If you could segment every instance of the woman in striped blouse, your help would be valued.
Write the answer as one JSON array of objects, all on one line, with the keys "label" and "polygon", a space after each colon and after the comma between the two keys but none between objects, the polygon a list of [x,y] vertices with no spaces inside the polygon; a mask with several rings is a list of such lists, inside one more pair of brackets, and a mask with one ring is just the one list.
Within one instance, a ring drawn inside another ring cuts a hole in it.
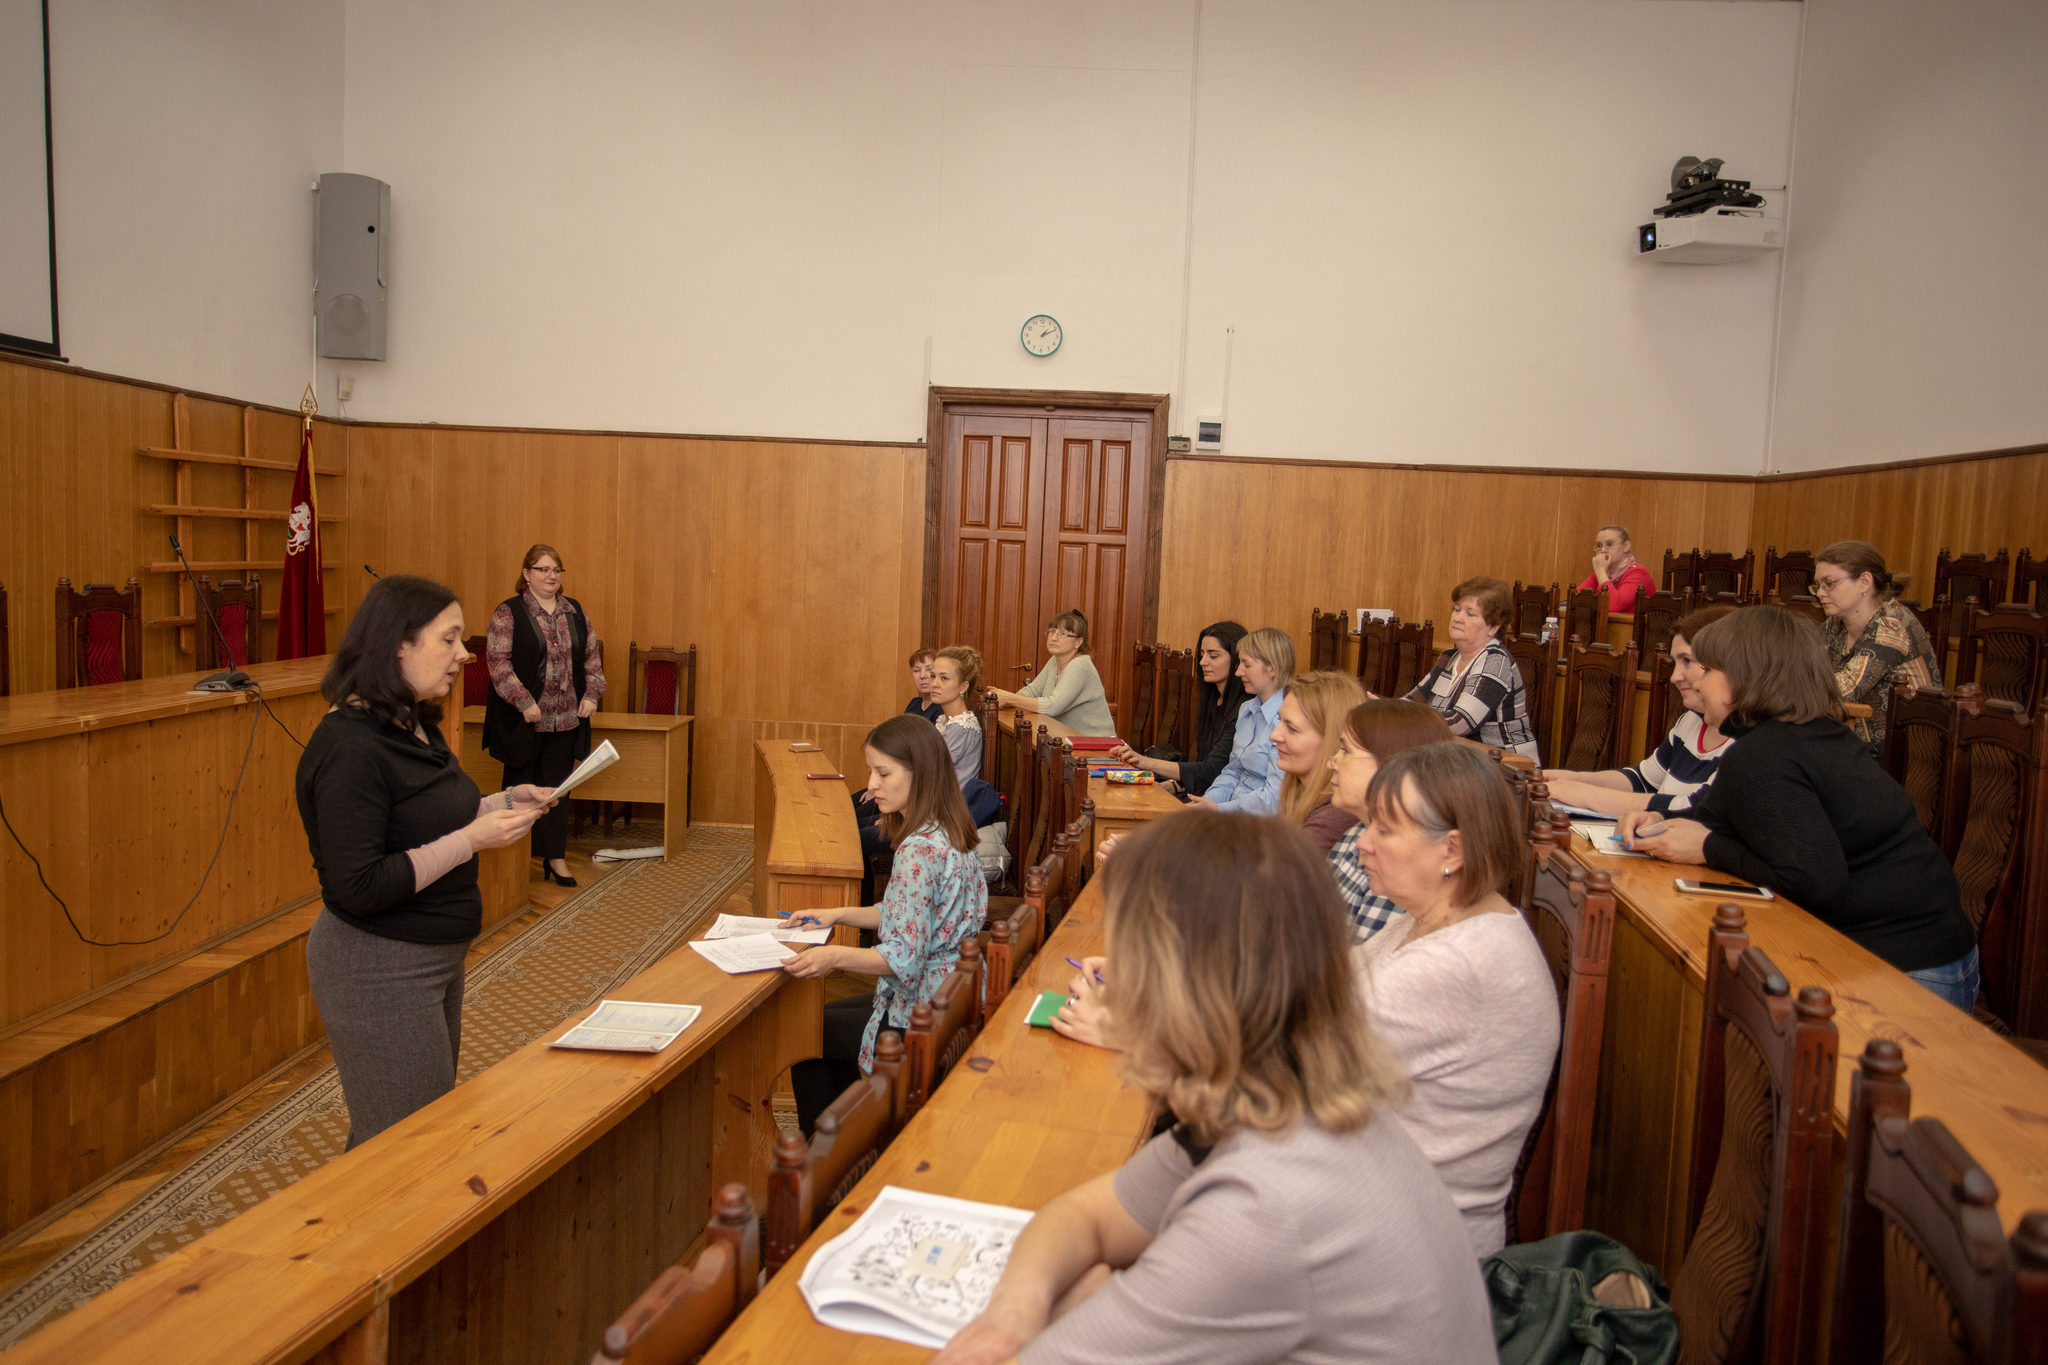
[{"label": "woman in striped blouse", "polygon": [[1454,735],[1538,759],[1539,755],[1521,671],[1498,638],[1512,616],[1510,585],[1497,578],[1479,576],[1462,581],[1451,593],[1453,607],[1447,631],[1454,647],[1443,652],[1432,670],[1406,697],[1427,704],[1444,716]]}]

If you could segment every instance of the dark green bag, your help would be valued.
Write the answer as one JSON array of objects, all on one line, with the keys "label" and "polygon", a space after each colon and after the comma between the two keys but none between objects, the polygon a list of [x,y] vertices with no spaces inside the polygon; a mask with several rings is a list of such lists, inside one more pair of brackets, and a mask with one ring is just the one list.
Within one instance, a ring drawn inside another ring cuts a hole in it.
[{"label": "dark green bag", "polygon": [[1663,1278],[1615,1240],[1597,1232],[1577,1231],[1507,1248],[1482,1262],[1501,1365],[1550,1365],[1555,1361],[1575,1365],[1669,1365],[1678,1358],[1679,1330]]}]

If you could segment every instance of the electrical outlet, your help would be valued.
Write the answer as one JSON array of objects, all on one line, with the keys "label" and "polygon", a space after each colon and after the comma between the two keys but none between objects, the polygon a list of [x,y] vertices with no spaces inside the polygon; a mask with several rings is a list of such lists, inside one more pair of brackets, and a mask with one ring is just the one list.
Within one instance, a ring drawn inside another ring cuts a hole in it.
[{"label": "electrical outlet", "polygon": [[352,376],[343,375],[338,377],[337,384],[338,398],[340,402],[347,403],[353,400],[353,390],[354,382]]}]

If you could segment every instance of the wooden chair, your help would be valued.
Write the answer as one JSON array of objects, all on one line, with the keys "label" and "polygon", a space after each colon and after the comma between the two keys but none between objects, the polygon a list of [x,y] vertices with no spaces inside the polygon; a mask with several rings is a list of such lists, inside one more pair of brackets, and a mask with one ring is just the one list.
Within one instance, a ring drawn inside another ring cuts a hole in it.
[{"label": "wooden chair", "polygon": [[2048,715],[2027,716],[2011,705],[1967,695],[1958,700],[1953,744],[1941,799],[1939,844],[1952,863],[1964,906],[1978,934],[1982,991],[1978,1014],[1996,1029],[2031,1038],[2048,1038]]},{"label": "wooden chair", "polygon": [[1379,695],[1386,686],[1391,626],[1398,623],[1398,617],[1388,622],[1369,617],[1362,622],[1359,630],[1355,663],[1356,676],[1368,693]]},{"label": "wooden chair", "polygon": [[479,634],[465,638],[464,647],[470,658],[463,670],[463,703],[465,707],[487,705],[491,688],[487,662],[487,635]]},{"label": "wooden chair", "polygon": [[1652,659],[1649,669],[1649,685],[1646,705],[1645,743],[1639,759],[1654,751],[1687,708],[1682,694],[1673,680],[1675,664],[1669,653],[1660,650]]},{"label": "wooden chair", "polygon": [[247,580],[227,580],[216,586],[205,575],[198,578],[201,600],[200,617],[209,605],[233,657],[222,659],[221,643],[203,619],[194,621],[196,667],[202,671],[236,669],[261,661],[262,593],[260,575],[252,572]]},{"label": "wooden chair", "polygon": [[1547,586],[1533,583],[1526,586],[1518,579],[1511,588],[1511,618],[1509,626],[1503,633],[1524,634],[1542,637],[1549,618],[1554,614],[1561,599],[1559,584],[1555,582]]},{"label": "wooden chair", "polygon": [[1767,604],[1783,607],[1787,610],[1806,617],[1818,624],[1824,624],[1827,612],[1810,595],[1787,598],[1774,590],[1764,593],[1763,601]]},{"label": "wooden chair", "polygon": [[1569,655],[1559,767],[1583,772],[1619,767],[1630,738],[1637,658],[1632,644],[1617,654],[1610,644],[1573,642]]},{"label": "wooden chair", "polygon": [[1197,710],[1199,703],[1199,675],[1194,651],[1170,650],[1163,653],[1161,659],[1159,717],[1155,731],[1155,743],[1172,744],[1191,758],[1197,757]]},{"label": "wooden chair", "polygon": [[1123,718],[1124,741],[1141,754],[1156,743],[1157,711],[1160,655],[1166,650],[1162,644],[1133,643],[1132,698]]},{"label": "wooden chair", "polygon": [[684,1365],[706,1352],[755,1295],[760,1276],[761,1243],[756,1212],[745,1185],[734,1181],[716,1194],[702,1249],[692,1266],[677,1264],[666,1269],[603,1334],[601,1347],[591,1365]]},{"label": "wooden chair", "polygon": [[1938,842],[1942,835],[1942,808],[1956,726],[1956,706],[1950,694],[1939,688],[1920,689],[1906,683],[1895,688],[1889,703],[1883,764],[1887,772],[1912,797],[1920,823]]},{"label": "wooden chair", "polygon": [[1657,592],[1638,596],[1634,609],[1635,623],[1633,642],[1639,660],[1651,660],[1661,651],[1668,651],[1676,631],[1677,623],[1693,609],[1690,592]]},{"label": "wooden chair", "polygon": [[1697,593],[1709,596],[1722,593],[1735,593],[1739,602],[1754,602],[1755,555],[1753,549],[1747,549],[1739,555],[1732,552],[1694,551],[1698,557],[1694,586]]},{"label": "wooden chair", "polygon": [[1803,1365],[1817,1357],[1828,1226],[1833,1091],[1838,1040],[1831,997],[1822,987],[1803,987],[1796,996],[1763,950],[1749,945],[1742,909],[1728,903],[1718,907],[1709,940],[1686,1227],[1689,1245],[1671,1294],[1689,1365],[1750,1362],[1766,1365]]},{"label": "wooden chair", "polygon": [[2048,612],[2048,558],[2035,560],[2030,549],[2022,548],[2015,564],[2010,594],[2010,601],[2023,605],[2030,605],[2036,610]]},{"label": "wooden chair", "polygon": [[[655,715],[694,716],[699,649],[693,644],[685,650],[659,646],[642,647],[630,640],[626,711],[630,713]],[[694,773],[694,748],[695,728],[693,724],[686,740],[686,759]],[[688,824],[691,798],[686,790],[682,824]],[[608,835],[612,816],[608,807],[603,821]],[[632,819],[631,803],[626,804],[626,819]]]},{"label": "wooden chair", "polygon": [[104,584],[86,584],[81,591],[73,591],[69,578],[59,577],[55,595],[56,684],[57,690],[140,679],[141,675],[140,594],[139,581],[131,576],[122,589]]},{"label": "wooden chair", "polygon": [[1521,672],[1528,711],[1540,752],[1549,748],[1552,692],[1554,687],[1560,642],[1555,638],[1543,644],[1535,635],[1524,634],[1502,640],[1503,645]]},{"label": "wooden chair", "polygon": [[1687,552],[1678,552],[1668,549],[1664,553],[1661,580],[1661,590],[1668,593],[1692,593],[1698,591],[1700,551],[1695,548]]},{"label": "wooden chair", "polygon": [[1568,816],[1551,822],[1547,802],[1538,800],[1529,816],[1530,856],[1519,904],[1549,963],[1559,995],[1562,1023],[1560,1052],[1544,1107],[1531,1131],[1510,1203],[1511,1241],[1527,1242],[1583,1227],[1615,907],[1609,873],[1587,871],[1571,854]]},{"label": "wooden chair", "polygon": [[818,1117],[812,1137],[807,1142],[799,1132],[785,1131],[777,1140],[774,1160],[768,1175],[763,1261],[770,1277],[792,1257],[820,1220],[829,1215],[869,1170],[900,1128],[899,1113],[906,1047],[902,1034],[882,1029],[876,1039],[874,1069],[837,1097]]},{"label": "wooden chair", "polygon": [[996,788],[997,749],[1000,733],[999,715],[1000,699],[993,691],[984,690],[976,707],[982,733],[982,757],[979,775],[983,781]]},{"label": "wooden chair", "polygon": [[1057,928],[1067,910],[1074,905],[1094,872],[1095,866],[1095,807],[1092,797],[1082,800],[1080,816],[1068,832],[1066,851],[1064,903],[1056,905],[1052,900],[1048,900],[1047,934]]},{"label": "wooden chair", "polygon": [[1338,668],[1341,659],[1346,613],[1341,609],[1328,613],[1312,607],[1310,633],[1310,669],[1321,670]]},{"label": "wooden chair", "polygon": [[0,698],[11,694],[11,662],[9,652],[9,637],[7,611],[7,596],[4,584],[0,584]]},{"label": "wooden chair", "polygon": [[[1899,602],[1914,614],[1928,636],[1937,662],[1941,666],[1944,687],[1948,686],[1953,673],[1948,656],[1951,618],[1954,614],[1947,603],[1937,600],[1930,606],[1923,607],[1917,599],[1898,598]],[[1971,598],[1970,604],[1973,608],[1976,602]]]},{"label": "wooden chair", "polygon": [[969,1050],[977,1036],[981,962],[979,948],[973,936],[961,944],[959,962],[929,1001],[914,1007],[905,1041],[902,1097],[897,1126],[905,1125],[928,1100],[936,1087]]},{"label": "wooden chair", "polygon": [[2006,601],[2011,568],[2007,550],[2002,547],[1992,557],[1978,552],[1952,555],[1944,545],[1937,554],[1932,595],[1934,602],[1960,603],[1966,598],[1975,597],[1981,607],[1990,607]]},{"label": "wooden chair", "polygon": [[1886,1361],[1962,1361],[1974,1365],[2048,1362],[2048,1211],[2028,1211],[2008,1243],[1999,1214],[1997,1185],[1937,1117],[1913,1119],[1903,1053],[1896,1041],[1882,1037],[1869,1040],[1852,1079],[1844,1148],[1842,1213],[1838,1232],[1831,1358],[1834,1365],[1879,1365]]},{"label": "wooden chair", "polygon": [[2012,702],[2029,713],[2048,690],[2048,616],[2018,604],[2008,603],[1964,613],[1955,670],[1955,684],[1958,689],[1974,682],[1986,699]]},{"label": "wooden chair", "polygon": [[1065,906],[1065,834],[1063,830],[1054,850],[1026,872],[1023,897],[1013,914],[1000,918],[991,917],[983,952],[984,963],[979,1017],[983,1023],[994,1014],[1033,960],[1044,939],[1050,901],[1056,904],[1058,915],[1063,915]]},{"label": "wooden chair", "polygon": [[1009,811],[1007,842],[1010,859],[1010,873],[1004,884],[1010,895],[1019,894],[1027,868],[1038,814],[1037,803],[1038,768],[1034,724],[1026,714],[1016,716],[1014,732],[1003,747],[1008,768],[1008,786],[1003,788]]},{"label": "wooden chair", "polygon": [[1379,695],[1395,698],[1405,697],[1427,675],[1435,663],[1432,617],[1419,624],[1394,622],[1390,624],[1385,684],[1379,691]]},{"label": "wooden chair", "polygon": [[1608,594],[1597,589],[1582,591],[1573,588],[1567,594],[1561,626],[1566,640],[1580,640],[1588,644],[1606,643],[1608,638],[1607,618],[1609,614]]},{"label": "wooden chair", "polygon": [[1772,545],[1766,552],[1763,577],[1760,587],[1766,593],[1776,592],[1785,602],[1811,598],[1811,587],[1817,564],[1811,551],[1791,550],[1781,555]]}]

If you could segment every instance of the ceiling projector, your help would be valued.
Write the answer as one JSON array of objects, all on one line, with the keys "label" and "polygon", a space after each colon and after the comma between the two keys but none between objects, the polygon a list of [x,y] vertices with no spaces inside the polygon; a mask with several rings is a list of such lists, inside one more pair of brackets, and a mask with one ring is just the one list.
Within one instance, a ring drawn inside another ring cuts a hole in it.
[{"label": "ceiling projector", "polygon": [[1665,218],[1641,225],[1637,230],[1638,253],[1674,263],[1719,263],[1781,250],[1783,243],[1783,219],[1763,216],[1751,211],[1709,211],[1681,217]]}]

